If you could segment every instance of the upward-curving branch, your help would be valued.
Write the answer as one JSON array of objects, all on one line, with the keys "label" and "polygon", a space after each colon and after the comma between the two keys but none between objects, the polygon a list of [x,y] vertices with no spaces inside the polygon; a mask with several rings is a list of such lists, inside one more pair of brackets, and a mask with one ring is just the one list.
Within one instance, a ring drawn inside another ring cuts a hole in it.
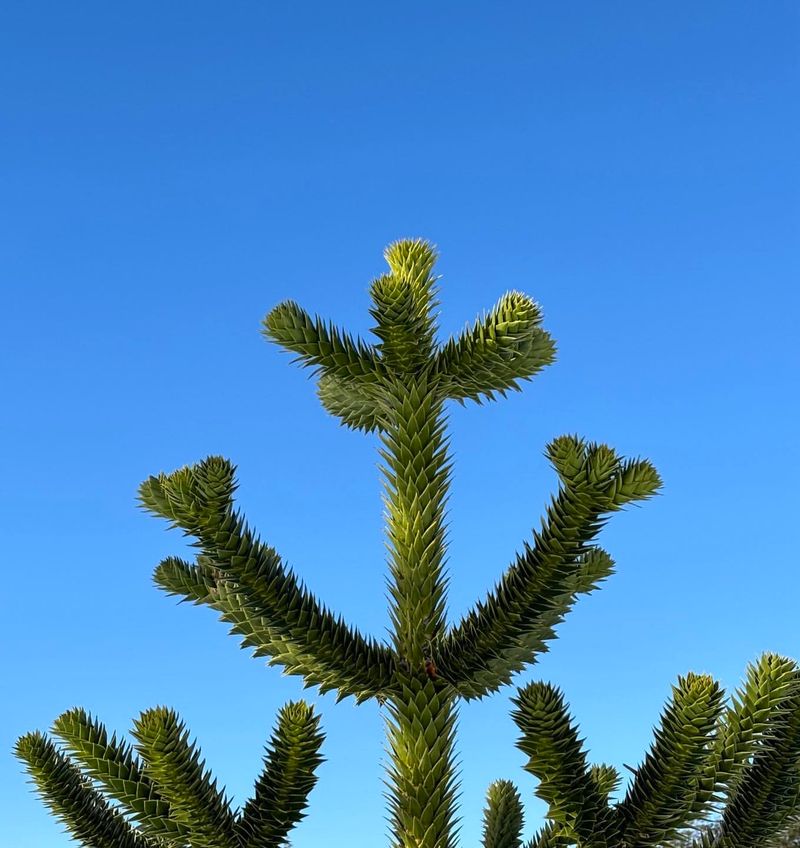
[{"label": "upward-curving branch", "polygon": [[[508,683],[544,651],[578,598],[592,591],[613,572],[614,561],[596,542],[611,513],[655,495],[662,481],[647,460],[622,458],[611,447],[567,435],[552,440],[546,453],[560,480],[540,527],[497,583],[454,627],[447,622],[447,507],[452,467],[446,417],[448,402],[490,401],[515,389],[553,361],[556,349],[534,300],[514,290],[502,296],[491,310],[455,338],[438,342],[436,250],[423,240],[402,240],[386,248],[387,270],[369,285],[372,344],[286,301],[267,314],[262,332],[313,371],[321,404],[346,427],[377,436],[384,488],[390,629],[385,643],[360,633],[316,598],[234,507],[235,467],[219,456],[146,480],[139,491],[143,506],[193,538],[195,562],[168,556],[156,569],[155,582],[169,593],[216,610],[246,647],[308,684],[362,701],[375,698],[385,710],[388,760],[386,787],[393,848],[456,848],[458,785],[456,742],[457,702],[482,697]],[[593,764],[560,690],[546,683],[529,683],[513,699],[527,770],[538,779],[537,795],[548,804],[547,821],[525,848],[668,848],[700,820],[717,819],[695,848],[762,848],[796,813],[800,790],[800,670],[788,659],[768,654],[748,671],[746,682],[726,707],[720,687],[707,675],[688,674],[676,684],[648,752],[619,802],[620,773],[611,765]],[[166,707],[145,711],[134,726],[134,748],[112,736],[83,710],[70,710],[53,727],[61,747],[42,734],[28,734],[16,747],[48,804],[87,848],[285,848],[288,832],[302,817],[320,760],[318,719],[304,703],[282,709],[252,799],[237,813],[211,776],[178,716]],[[483,848],[521,848],[524,805],[512,783],[497,779],[489,789],[484,817]]]},{"label": "upward-curving branch", "polygon": [[174,560],[166,560],[155,573],[156,582],[171,593],[177,593],[196,602],[210,602],[250,640],[261,637],[258,648],[285,666],[289,673],[302,674],[309,685],[317,684],[323,690],[337,689],[341,697],[353,694],[362,699],[379,695],[391,685],[395,662],[391,650],[363,637],[322,606],[283,565],[276,551],[256,538],[242,517],[233,510],[234,467],[222,457],[211,457],[197,465],[148,479],[140,488],[141,504],[196,538],[205,560],[198,567]]},{"label": "upward-curving branch", "polygon": [[535,660],[536,654],[546,649],[545,641],[554,637],[553,625],[569,610],[578,594],[588,593],[612,571],[613,563],[605,552],[590,547],[611,512],[621,509],[626,504],[653,496],[660,486],[660,477],[647,461],[620,459],[608,446],[588,444],[574,436],[563,436],[548,445],[548,454],[561,479],[562,487],[549,506],[541,531],[534,533],[534,545],[527,545],[493,592],[444,637],[437,651],[443,675],[464,698],[481,697],[509,682],[513,675]]},{"label": "upward-curving branch", "polygon": [[43,733],[28,734],[17,741],[16,754],[23,760],[45,802],[66,825],[71,835],[88,848],[283,848],[289,831],[302,819],[309,794],[316,782],[315,772],[322,760],[318,753],[324,738],[312,707],[297,701],[281,708],[253,798],[235,813],[204,765],[182,722],[172,710],[157,708],[143,712],[134,724],[135,754],[129,745],[109,736],[104,726],[80,709],[68,711],[57,719],[52,732],[63,742],[60,747]]}]

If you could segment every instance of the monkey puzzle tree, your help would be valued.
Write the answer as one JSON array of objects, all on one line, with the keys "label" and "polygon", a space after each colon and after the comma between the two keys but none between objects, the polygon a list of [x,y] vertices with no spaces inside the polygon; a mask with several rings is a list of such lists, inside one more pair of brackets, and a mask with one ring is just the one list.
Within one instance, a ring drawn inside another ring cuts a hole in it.
[{"label": "monkey puzzle tree", "polygon": [[[167,592],[215,608],[254,653],[324,691],[361,702],[374,698],[385,708],[389,756],[388,778],[391,831],[396,848],[451,848],[455,843],[457,776],[454,760],[456,704],[494,693],[535,660],[575,602],[612,573],[614,561],[594,541],[611,513],[656,493],[661,480],[649,461],[619,457],[612,448],[569,435],[554,439],[546,450],[560,483],[539,528],[485,599],[453,627],[446,619],[445,511],[450,471],[444,407],[449,400],[482,402],[515,389],[554,360],[554,347],[536,302],[514,291],[458,337],[440,345],[436,337],[435,251],[424,241],[400,241],[386,249],[389,270],[370,287],[376,344],[369,344],[310,315],[292,301],[279,305],[265,317],[264,333],[315,370],[322,406],[348,427],[378,435],[383,466],[389,559],[391,640],[384,644],[359,632],[322,605],[284,565],[278,553],[258,537],[234,503],[235,467],[221,456],[147,479],[139,491],[143,506],[195,539],[196,562],[169,557],[156,568],[155,582]],[[790,821],[800,787],[800,672],[792,661],[768,654],[749,669],[745,683],[727,704],[720,686],[705,674],[680,677],[655,733],[655,740],[621,802],[611,800],[621,778],[612,766],[590,764],[561,692],[549,684],[531,683],[518,692],[513,717],[521,731],[520,745],[548,808],[548,823],[530,842],[531,848],[575,845],[584,848],[641,848],[671,844],[693,821],[721,815],[715,835],[699,838],[702,848],[757,848]],[[81,713],[57,721],[55,730],[84,771],[79,771],[41,734],[24,738],[18,747],[45,797],[87,845],[125,844],[116,835],[122,817],[99,806],[91,781],[128,806],[142,828],[142,844],[223,848],[269,846],[289,831],[247,825],[272,816],[293,824],[311,783],[319,736],[305,725],[291,760],[303,776],[302,791],[289,792],[283,785],[295,772],[287,766],[263,793],[235,818],[202,771],[181,729],[135,730],[142,766]],[[489,787],[484,826],[484,848],[519,848],[523,823],[521,799],[512,783],[500,780]]]}]

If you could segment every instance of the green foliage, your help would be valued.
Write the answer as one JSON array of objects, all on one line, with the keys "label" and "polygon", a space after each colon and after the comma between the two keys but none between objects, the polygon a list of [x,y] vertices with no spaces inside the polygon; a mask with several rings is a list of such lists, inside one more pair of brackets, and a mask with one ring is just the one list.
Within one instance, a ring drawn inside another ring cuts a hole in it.
[{"label": "green foliage", "polygon": [[399,241],[389,246],[384,253],[390,272],[375,279],[369,288],[373,304],[369,313],[377,322],[372,331],[381,341],[376,348],[381,361],[390,373],[414,375],[426,367],[434,351],[436,329],[432,311],[438,305],[435,297],[435,281],[432,272],[436,259],[436,253],[433,247],[421,240]]},{"label": "green foliage", "polygon": [[39,731],[20,738],[15,753],[23,760],[45,803],[66,825],[72,836],[88,848],[278,848],[285,845],[287,834],[303,816],[307,797],[316,782],[315,771],[322,760],[318,752],[324,738],[312,708],[300,701],[283,706],[270,743],[263,772],[256,784],[254,797],[236,814],[205,768],[198,749],[189,741],[188,732],[174,711],[159,707],[143,712],[132,728],[137,753],[126,743],[109,736],[104,726],[80,708],[67,711],[55,721],[52,733],[61,740],[61,747]]},{"label": "green foliage", "polygon": [[99,784],[106,795],[129,810],[144,834],[163,837],[167,840],[184,841],[191,831],[173,815],[169,803],[158,790],[157,785],[143,769],[128,744],[114,736],[109,738],[105,727],[82,709],[76,708],[61,715],[54,723],[52,733],[59,738],[74,763],[78,764],[87,777]]},{"label": "green foliage", "polygon": [[577,729],[568,713],[562,693],[553,686],[543,683],[532,683],[520,690],[513,702],[517,708],[511,715],[523,734],[517,745],[529,758],[525,768],[540,780],[536,794],[549,805],[548,818],[560,831],[568,834],[587,846],[608,846],[616,836],[617,823],[607,802],[607,794],[600,782],[608,775],[591,772]]},{"label": "green foliage", "polygon": [[554,637],[554,625],[568,612],[578,594],[591,591],[614,567],[608,555],[591,546],[610,513],[631,502],[651,497],[658,489],[661,481],[650,463],[620,459],[608,446],[588,444],[573,436],[563,436],[548,445],[548,456],[562,479],[561,489],[549,506],[540,532],[535,532],[533,545],[525,544],[524,551],[505,573],[497,587],[446,636],[441,645],[441,666],[446,676],[465,698],[481,697],[507,683],[544,649],[544,641]]},{"label": "green foliage", "polygon": [[245,848],[284,844],[289,831],[303,818],[308,796],[316,781],[315,770],[323,760],[318,754],[322,738],[319,728],[319,719],[304,701],[285,705],[279,713],[278,728],[271,737],[264,760],[264,769],[256,784],[254,796],[245,806],[235,826],[240,844]]},{"label": "green foliage", "polygon": [[148,841],[135,831],[122,815],[109,804],[93,786],[90,779],[42,733],[34,732],[21,737],[16,743],[15,754],[25,762],[28,771],[44,802],[57,818],[65,825],[72,836],[83,844],[92,848],[153,848],[154,843]]},{"label": "green foliage", "polygon": [[169,802],[171,814],[177,823],[186,828],[191,835],[192,848],[215,848],[215,843],[232,844],[234,819],[229,803],[206,771],[198,749],[189,740],[189,733],[174,711],[161,706],[144,712],[134,724],[132,734],[137,742],[136,746],[146,773],[160,789],[160,794]]},{"label": "green foliage", "polygon": [[[680,678],[664,711],[649,753],[636,770],[622,802],[614,803],[611,797],[620,778],[611,766],[589,766],[577,731],[560,691],[545,683],[532,683],[519,691],[513,718],[522,732],[518,745],[530,759],[525,767],[539,779],[537,794],[548,803],[548,825],[532,842],[530,848],[548,848],[552,845],[605,846],[616,848],[681,845],[696,848],[776,848],[800,811],[800,670],[793,661],[768,653],[748,668],[744,685],[732,695],[726,708],[721,687],[707,675],[690,674]],[[712,821],[716,816],[716,824],[704,829],[697,819]]]},{"label": "green foliage", "polygon": [[[205,574],[194,572],[191,565],[168,558],[155,572],[155,582],[173,594],[183,594],[195,602],[208,600],[238,625],[247,610],[255,623],[245,629],[245,636],[265,635],[266,640],[257,647],[272,654],[276,649],[288,672],[305,675],[307,683],[319,685],[322,691],[338,688],[340,697],[356,693],[361,700],[381,693],[390,683],[394,658],[388,650],[350,628],[318,602],[283,565],[275,549],[262,543],[232,506],[236,487],[234,466],[220,457],[211,457],[196,465],[149,478],[140,488],[140,500],[146,509],[182,527],[187,534],[195,535],[205,558]],[[218,590],[215,595],[198,595],[196,588],[200,582]],[[231,591],[243,599],[229,603]],[[266,628],[257,624],[259,617],[269,622]],[[219,580],[210,576],[217,570]]]},{"label": "green foliage", "polygon": [[662,715],[660,726],[655,730],[655,740],[644,762],[638,769],[626,797],[618,808],[626,841],[644,846],[657,846],[673,837],[680,828],[690,822],[698,789],[698,779],[708,767],[714,754],[711,740],[723,707],[723,692],[715,681],[706,675],[691,674],[681,678],[673,689],[673,697]]},{"label": "green foliage", "polygon": [[522,841],[521,837],[524,820],[522,801],[516,787],[508,780],[499,780],[491,784],[487,791],[487,803],[484,813],[482,848],[520,848]]},{"label": "green foliage", "polygon": [[[435,248],[420,239],[392,243],[384,254],[389,269],[369,286],[375,344],[367,343],[287,300],[264,318],[263,334],[313,370],[322,406],[349,429],[377,434],[384,486],[391,630],[385,642],[366,636],[323,605],[254,532],[235,503],[236,468],[219,456],[148,478],[139,489],[142,506],[191,537],[198,554],[194,563],[168,556],[155,570],[155,584],[173,596],[214,608],[246,647],[312,686],[386,708],[389,821],[395,848],[454,848],[457,825],[456,717],[458,702],[492,694],[537,660],[579,598],[595,590],[615,569],[611,556],[597,545],[597,537],[613,513],[656,495],[662,482],[649,461],[619,456],[611,447],[570,434],[554,438],[546,450],[559,482],[541,524],[488,594],[452,627],[447,620],[446,511],[451,469],[445,412],[448,401],[492,402],[553,363],[556,345],[542,326],[542,309],[525,294],[512,291],[456,338],[437,342]],[[745,682],[726,704],[719,685],[707,675],[688,674],[677,681],[647,754],[618,802],[619,774],[611,765],[593,765],[561,691],[544,682],[522,686],[513,702],[526,769],[538,779],[537,793],[548,805],[547,822],[525,848],[667,848],[691,837],[696,848],[766,848],[793,824],[800,793],[800,671],[789,659],[767,654],[749,669]],[[144,712],[134,726],[135,749],[113,736],[81,709],[60,716],[53,729],[63,748],[38,732],[21,738],[17,748],[46,802],[83,844],[95,848],[265,848],[286,844],[287,833],[302,817],[320,760],[318,720],[305,704],[283,707],[251,800],[235,814],[174,711],[162,707]],[[490,785],[484,817],[483,848],[521,848],[523,801],[510,781]],[[710,822],[699,835],[691,827]]]},{"label": "green foliage", "polygon": [[484,400],[493,400],[496,392],[503,396],[509,390],[520,390],[519,381],[529,379],[555,360],[555,345],[548,333],[541,328],[542,314],[540,307],[523,293],[509,291],[484,318],[479,318],[471,329],[467,330],[457,339],[452,339],[437,353],[433,368],[440,375],[447,397],[460,401],[470,399],[480,403]]}]

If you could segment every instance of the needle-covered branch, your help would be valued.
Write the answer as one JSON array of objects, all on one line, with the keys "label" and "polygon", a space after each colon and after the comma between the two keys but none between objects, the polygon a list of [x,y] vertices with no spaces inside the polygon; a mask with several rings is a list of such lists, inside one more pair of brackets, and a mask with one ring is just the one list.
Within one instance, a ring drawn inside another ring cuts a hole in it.
[{"label": "needle-covered branch", "polygon": [[144,772],[141,764],[128,744],[114,736],[109,737],[104,725],[79,708],[63,713],[54,723],[52,734],[60,738],[70,756],[90,778],[97,782],[108,797],[120,803],[123,809],[129,810],[143,834],[162,838],[171,843],[184,844],[191,832],[172,815],[169,802],[162,798],[154,781]]},{"label": "needle-covered branch", "polygon": [[109,804],[93,786],[90,779],[42,733],[34,732],[21,737],[16,744],[15,753],[24,763],[44,803],[67,828],[71,836],[87,848],[160,848],[159,843],[149,840],[134,830],[121,814]]},{"label": "needle-covered branch", "polygon": [[254,796],[245,805],[236,823],[236,830],[241,848],[278,848],[285,843],[287,835],[304,817],[308,796],[317,781],[315,771],[324,760],[318,753],[324,738],[319,728],[319,719],[308,705],[302,702],[287,704],[279,711],[278,724],[269,743],[264,760],[264,769],[256,783]]},{"label": "needle-covered branch", "polygon": [[383,254],[391,271],[372,281],[370,293],[373,304],[369,311],[376,323],[371,332],[381,340],[377,346],[382,362],[394,375],[418,373],[429,365],[435,344],[436,324],[433,310],[438,304],[436,300],[435,278],[432,272],[437,256],[434,247],[423,240],[403,240],[391,244]]},{"label": "needle-covered branch", "polygon": [[[406,240],[391,245],[384,254],[390,270],[373,281],[369,290],[376,343],[371,345],[286,301],[267,314],[263,333],[313,370],[322,407],[352,429],[379,435],[389,562],[390,645],[363,636],[320,603],[234,508],[234,467],[219,457],[148,479],[139,490],[143,505],[194,539],[196,563],[169,557],[156,569],[155,582],[169,593],[215,609],[248,648],[311,685],[362,701],[374,697],[386,708],[388,766],[386,783],[392,848],[454,848],[457,826],[458,769],[455,739],[458,698],[479,698],[507,683],[544,651],[578,598],[594,590],[614,569],[612,558],[595,543],[611,513],[656,494],[661,480],[649,461],[621,458],[609,447],[566,435],[551,442],[546,452],[561,481],[540,527],[493,589],[454,628],[447,627],[446,513],[451,467],[445,413],[448,400],[484,402],[516,388],[554,360],[555,350],[536,302],[514,290],[458,337],[437,343],[435,251],[427,242]],[[620,803],[613,800],[621,777],[612,766],[592,765],[560,690],[546,684],[529,684],[513,702],[528,770],[538,778],[537,794],[548,803],[548,822],[525,848],[667,848],[701,820],[717,817],[694,848],[762,848],[793,820],[800,800],[800,673],[794,662],[769,654],[754,665],[726,708],[719,685],[703,674],[681,677],[662,716],[653,744]],[[135,725],[133,750],[80,709],[61,715],[53,730],[62,747],[40,733],[23,737],[16,747],[44,798],[86,848],[285,848],[289,831],[302,818],[321,758],[318,720],[305,704],[292,704],[281,710],[252,799],[235,814],[174,711],[162,708],[144,712]],[[514,785],[500,780],[488,789],[483,848],[520,848],[524,810]]]},{"label": "needle-covered branch", "polygon": [[[340,696],[355,695],[361,700],[378,695],[390,685],[395,664],[391,649],[365,638],[321,605],[283,564],[274,549],[262,543],[233,509],[234,467],[220,457],[212,457],[194,466],[150,478],[139,488],[142,505],[195,537],[206,561],[205,574],[196,573],[184,563],[172,559],[155,571],[156,582],[171,593],[179,593],[196,602],[209,602],[224,613],[251,641],[263,635],[259,649],[284,664],[290,673],[304,674],[308,683],[318,685],[324,690],[337,689]],[[208,565],[221,574],[210,586]],[[202,582],[209,590],[204,598],[198,584]],[[230,602],[231,593],[244,599]]]},{"label": "needle-covered branch", "polygon": [[542,313],[538,304],[520,292],[513,291],[504,295],[489,313],[455,339],[450,339],[433,359],[433,372],[440,375],[442,389],[446,397],[460,401],[470,399],[480,403],[484,400],[493,400],[496,392],[503,396],[510,390],[520,390],[519,381],[531,378],[555,359],[555,345],[550,335],[541,327]]},{"label": "needle-covered branch", "polygon": [[795,661],[767,652],[747,668],[745,682],[731,696],[728,706],[720,716],[713,746],[713,757],[699,783],[693,814],[697,819],[703,819],[731,797],[742,775],[754,756],[784,724],[793,708],[794,700],[800,691],[800,678]]},{"label": "needle-covered branch", "polygon": [[[316,653],[304,653],[298,641],[282,635],[263,614],[263,607],[252,601],[242,592],[234,581],[226,578],[225,573],[211,563],[208,557],[199,556],[195,565],[175,557],[168,557],[155,569],[154,582],[169,594],[177,596],[196,605],[205,604],[220,613],[220,620],[231,625],[230,633],[241,637],[241,648],[252,649],[254,657],[266,657],[270,666],[282,666],[286,674],[302,676],[306,686],[317,686],[324,692],[337,687],[329,673],[321,669]],[[357,703],[374,696],[374,690],[352,692]]]},{"label": "needle-covered branch", "polygon": [[262,331],[268,339],[297,354],[297,361],[322,373],[342,379],[357,378],[374,381],[384,370],[373,347],[339,329],[317,317],[313,318],[294,301],[286,301],[273,309],[264,319]]},{"label": "needle-covered branch", "polygon": [[505,780],[499,780],[492,783],[487,790],[487,796],[483,819],[483,835],[482,842],[483,848],[520,848],[522,841],[522,832],[524,821],[522,802],[519,793],[512,782]]},{"label": "needle-covered branch", "polygon": [[554,637],[553,627],[571,607],[579,593],[589,591],[612,570],[613,564],[604,553],[589,547],[611,513],[630,503],[652,497],[660,486],[660,477],[648,461],[621,459],[607,446],[587,443],[573,436],[563,436],[548,445],[548,455],[561,479],[561,489],[548,508],[541,531],[534,533],[534,545],[526,545],[493,592],[448,633],[438,647],[438,659],[444,678],[465,698],[480,697],[506,684],[543,650],[543,642]]},{"label": "needle-covered branch", "polygon": [[[721,848],[766,848],[770,840],[782,831],[800,812],[800,692],[796,690],[787,698],[781,715],[775,715],[768,733],[762,738],[752,759],[746,765],[740,778],[733,787],[720,823],[717,845]],[[796,680],[800,683],[800,672],[795,672]]]},{"label": "needle-covered branch", "polygon": [[540,780],[535,793],[548,804],[547,818],[564,833],[586,848],[605,848],[613,845],[617,827],[613,811],[608,804],[608,793],[600,783],[606,782],[590,769],[578,731],[570,716],[562,692],[547,683],[532,683],[519,691],[513,702],[517,709],[511,715],[522,734],[516,746],[530,758],[524,768]]},{"label": "needle-covered branch", "polygon": [[660,726],[656,729],[654,742],[618,809],[620,825],[625,843],[640,846],[659,846],[675,837],[677,831],[691,823],[701,780],[713,759],[714,732],[723,709],[724,694],[718,683],[708,676],[691,673],[679,679],[670,701],[662,714]]},{"label": "needle-covered branch", "polygon": [[611,795],[617,790],[621,782],[621,776],[615,767],[607,764],[596,764],[591,766],[590,771],[591,777],[601,794],[608,800]]},{"label": "needle-covered branch", "polygon": [[186,727],[173,710],[159,707],[145,711],[135,722],[132,733],[147,776],[158,786],[160,794],[167,802],[174,820],[190,832],[189,844],[194,848],[222,848],[235,845],[234,818],[230,804],[207,770],[196,745],[190,741]]},{"label": "needle-covered branch", "polygon": [[301,701],[283,706],[267,750],[264,770],[257,782],[254,796],[239,813],[233,813],[222,791],[218,790],[181,720],[171,709],[157,708],[146,711],[133,723],[138,757],[128,744],[109,734],[104,726],[81,709],[70,710],[57,719],[52,732],[62,740],[62,749],[44,734],[31,733],[17,741],[16,754],[24,761],[43,800],[67,826],[74,838],[86,848],[282,848],[289,832],[302,818],[308,795],[317,780],[314,773],[322,760],[318,753],[324,737],[313,709]]},{"label": "needle-covered branch", "polygon": [[566,835],[559,827],[551,823],[548,823],[536,833],[532,839],[525,844],[524,848],[573,848],[576,844],[575,839]]},{"label": "needle-covered branch", "polygon": [[322,406],[331,414],[340,419],[341,424],[353,429],[368,433],[383,430],[386,426],[385,416],[386,412],[385,390],[380,385],[365,379],[336,377],[330,374],[322,374],[318,380],[317,393]]}]

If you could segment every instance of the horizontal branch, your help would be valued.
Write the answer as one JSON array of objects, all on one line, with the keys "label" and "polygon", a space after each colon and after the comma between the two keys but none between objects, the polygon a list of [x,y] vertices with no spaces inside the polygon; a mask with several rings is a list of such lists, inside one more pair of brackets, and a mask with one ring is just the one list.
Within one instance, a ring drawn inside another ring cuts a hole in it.
[{"label": "horizontal branch", "polygon": [[273,309],[263,321],[262,332],[269,339],[297,355],[297,360],[306,366],[341,379],[353,377],[375,380],[384,370],[379,357],[373,347],[317,317],[313,318],[294,301],[286,301]]},{"label": "horizontal branch", "polygon": [[438,375],[445,396],[460,401],[470,399],[479,403],[483,400],[493,400],[495,392],[504,395],[509,390],[519,390],[518,381],[529,379],[555,360],[555,345],[550,335],[541,327],[542,315],[540,306],[520,292],[509,292],[502,297],[489,314],[477,320],[472,328],[465,330],[459,337],[449,340],[433,359],[432,372]]}]

